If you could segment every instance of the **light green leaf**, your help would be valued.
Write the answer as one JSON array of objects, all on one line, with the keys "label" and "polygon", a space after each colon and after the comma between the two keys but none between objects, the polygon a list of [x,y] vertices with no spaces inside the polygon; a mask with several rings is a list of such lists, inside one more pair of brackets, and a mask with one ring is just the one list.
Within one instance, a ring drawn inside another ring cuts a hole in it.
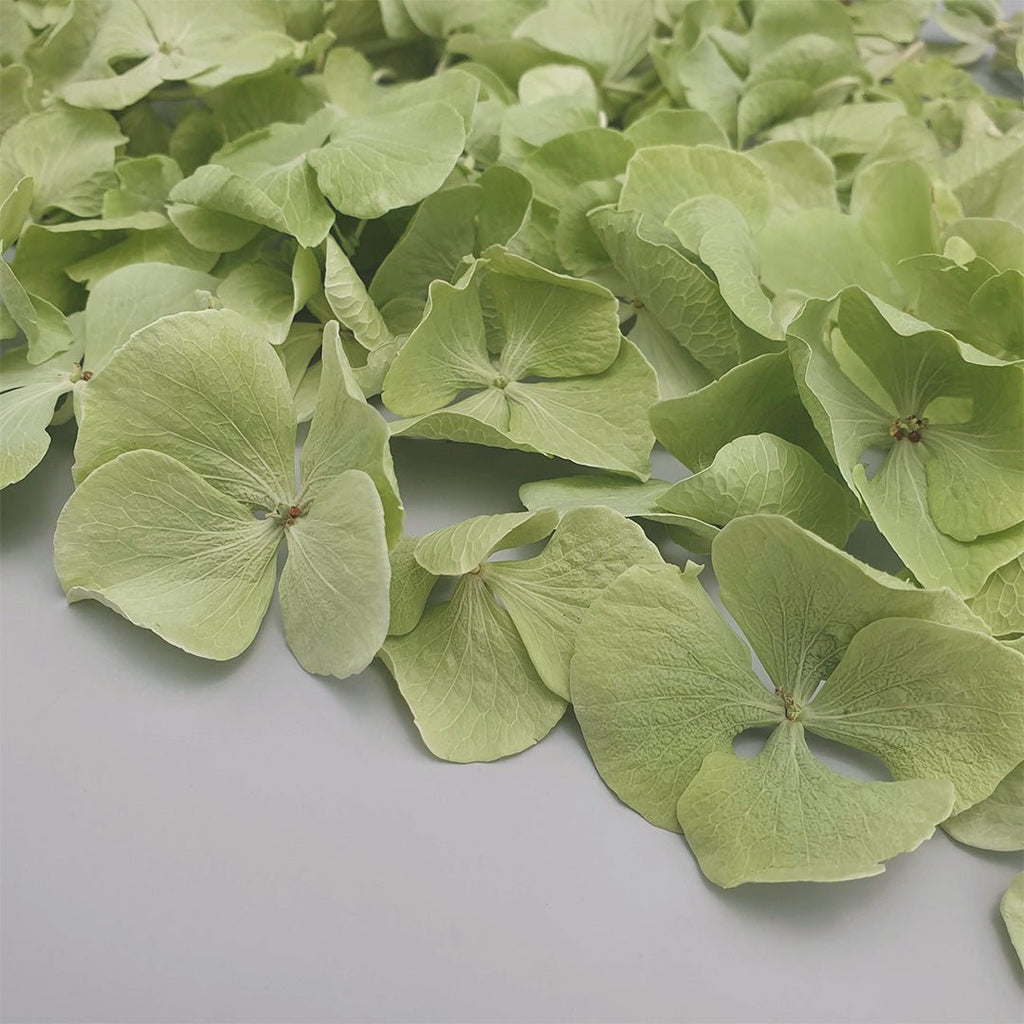
[{"label": "light green leaf", "polygon": [[1024,705],[1019,684],[1024,672],[1024,656],[981,633],[928,622],[897,618],[871,622],[855,635],[838,667],[804,713],[807,726],[818,734],[866,750],[881,759],[896,779],[939,777],[951,779],[956,790],[955,814],[989,796],[998,784],[1024,757]]},{"label": "light green leaf", "polygon": [[709,752],[727,749],[733,737],[748,727],[778,724],[782,717],[781,706],[752,674],[748,650],[715,611],[691,569],[684,574],[673,566],[638,566],[626,571],[594,600],[580,624],[570,675],[570,694],[587,746],[603,779],[620,798],[654,824],[679,831],[676,804]]},{"label": "light green leaf", "polygon": [[79,485],[102,464],[129,450],[150,449],[174,457],[230,498],[262,508],[289,503],[294,487],[295,414],[285,370],[272,349],[238,314],[222,309],[168,316],[138,331],[117,353],[84,392],[73,474]]},{"label": "light green leaf", "polygon": [[597,595],[627,569],[639,564],[661,564],[657,548],[646,538],[640,528],[609,508],[581,508],[564,513],[549,543],[539,555],[523,561],[486,562],[482,570],[485,581],[509,613],[542,680],[555,694],[569,700],[569,668],[580,620]]},{"label": "light green leaf", "polygon": [[1024,761],[1003,779],[990,796],[962,812],[946,820],[941,827],[956,840],[967,845],[990,850],[1011,851],[1024,849]]},{"label": "light green leaf", "polygon": [[902,782],[863,782],[839,776],[817,763],[808,748],[800,722],[781,723],[755,758],[739,758],[729,749],[709,753],[697,775],[679,800],[678,811],[683,830],[707,879],[727,889],[746,882],[837,881],[874,875],[884,870],[882,862],[900,853],[911,851],[931,836],[952,805],[952,787],[946,779],[920,779]]},{"label": "light green leaf", "polygon": [[153,451],[129,451],[105,463],[78,486],[59,517],[54,545],[56,571],[71,601],[96,598],[133,622],[191,653],[219,660],[236,657],[252,642],[267,609],[273,590],[281,528],[274,519],[255,520],[250,509],[222,493],[171,456]]},{"label": "light green leaf", "polygon": [[750,642],[772,680],[801,704],[809,700],[822,680],[830,676],[858,631],[876,620],[894,617],[925,620],[983,632],[984,626],[953,593],[947,590],[920,590],[898,579],[875,571],[784,517],[760,515],[735,520],[724,528],[712,546],[712,558],[722,600]]},{"label": "light green leaf", "polygon": [[461,575],[475,571],[494,551],[510,549],[535,542],[549,535],[558,523],[558,515],[551,509],[541,509],[535,511],[479,516],[439,530],[420,538],[415,549],[415,559],[420,566],[433,575]]},{"label": "light green leaf", "polygon": [[352,117],[341,120],[332,132],[330,143],[307,154],[307,160],[315,171],[320,191],[341,213],[365,219],[379,217],[391,209],[416,203],[439,188],[453,169],[465,143],[465,126],[456,110],[444,103],[426,102],[406,109],[365,117]]},{"label": "light green leaf", "polygon": [[857,503],[847,488],[825,473],[821,466],[803,449],[771,434],[743,436],[723,446],[707,468],[675,484],[655,499],[662,509],[720,527],[739,517],[761,513],[782,515],[833,544],[842,545],[860,517]]},{"label": "light green leaf", "polygon": [[507,612],[493,601],[478,574],[461,578],[450,601],[429,607],[418,625],[407,635],[387,638],[380,654],[413,712],[416,725],[429,749],[439,757],[456,762],[489,761],[524,750],[545,736],[563,715],[566,704],[543,685]]},{"label": "light green leaf", "polygon": [[[286,638],[299,663],[308,671],[343,678],[362,671],[375,656],[387,634],[390,572],[382,506],[375,482],[360,470],[347,470],[335,476],[307,481],[298,503],[303,515],[285,523],[289,554],[280,579],[280,600]],[[319,405],[314,418],[314,430],[320,424],[326,411]]]},{"label": "light green leaf", "polygon": [[[101,213],[104,193],[117,183],[113,168],[117,149],[126,141],[113,117],[104,112],[77,110],[58,104],[27,116],[9,130],[0,141],[0,195],[6,196],[21,178],[30,175],[35,185],[30,211],[36,220],[56,208],[81,217],[97,216]],[[52,145],[49,140],[60,140],[60,145]]]},{"label": "light green leaf", "polygon": [[303,485],[299,505],[307,497],[312,498],[347,470],[362,470],[373,482],[383,506],[388,544],[396,543],[402,532],[403,512],[389,447],[389,428],[377,410],[368,405],[345,357],[336,323],[332,322],[324,329],[322,357],[322,375],[312,423],[300,456],[300,472]]},{"label": "light green leaf", "polygon": [[1001,899],[1000,910],[1012,944],[1024,967],[1024,871],[1015,877]]}]

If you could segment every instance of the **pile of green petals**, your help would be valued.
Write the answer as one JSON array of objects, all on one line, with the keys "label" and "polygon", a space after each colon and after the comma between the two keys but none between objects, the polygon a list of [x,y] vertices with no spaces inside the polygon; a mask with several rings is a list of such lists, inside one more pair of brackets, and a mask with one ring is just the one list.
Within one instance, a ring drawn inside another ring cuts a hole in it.
[{"label": "pile of green petals", "polygon": [[[307,671],[349,677],[379,657],[391,671],[430,751],[450,761],[491,761],[536,744],[572,704],[597,770],[620,799],[657,826],[681,832],[713,883],[849,879],[873,874],[942,827],[961,843],[998,851],[1024,847],[1024,117],[1019,101],[987,93],[962,67],[982,58],[1018,92],[1021,18],[1007,19],[994,0],[762,0],[217,0],[0,0],[0,196],[2,371],[0,474],[6,487],[45,458],[51,425],[77,419],[75,490],[56,524],[55,569],[71,601],[93,598],[195,656],[228,660],[251,644],[278,585],[286,641]],[[568,475],[524,486],[521,510],[471,519],[419,538],[405,535],[390,436],[512,449],[565,460]],[[808,732],[869,752],[884,762],[892,781],[861,781],[833,773],[808,748]],[[855,527],[881,534],[905,568],[889,576],[842,550]],[[709,558],[736,632],[717,611],[685,557],[671,546]],[[1012,938],[1024,950],[1024,875],[1002,901]],[[691,474],[674,483],[649,478],[657,441]],[[771,730],[756,757],[737,757],[731,741],[748,728]],[[932,16],[948,42],[917,39]],[[490,557],[531,544],[530,558]]]}]

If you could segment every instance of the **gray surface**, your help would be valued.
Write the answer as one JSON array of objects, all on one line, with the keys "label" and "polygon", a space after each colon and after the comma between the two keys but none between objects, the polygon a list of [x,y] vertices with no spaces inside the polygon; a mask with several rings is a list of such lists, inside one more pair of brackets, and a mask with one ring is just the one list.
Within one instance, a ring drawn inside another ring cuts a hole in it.
[{"label": "gray surface", "polygon": [[[1021,974],[997,915],[997,904],[1020,858],[969,851],[940,834],[878,877],[833,885],[750,886],[724,893],[705,883],[681,838],[650,827],[613,797],[593,771],[572,718],[525,754],[493,765],[453,766],[437,761],[420,745],[410,716],[382,668],[341,683],[305,675],[287,652],[275,606],[250,652],[230,665],[192,659],[92,602],[68,608],[50,567],[52,524],[70,488],[70,433],[65,427],[44,466],[7,493],[3,523],[2,776],[3,1016],[5,1021],[207,1022],[478,1021],[1014,1021],[1022,1016]],[[467,516],[516,508],[516,484],[561,468],[531,456],[405,441],[395,447],[412,533]],[[863,775],[873,766],[819,745],[833,764]]]}]

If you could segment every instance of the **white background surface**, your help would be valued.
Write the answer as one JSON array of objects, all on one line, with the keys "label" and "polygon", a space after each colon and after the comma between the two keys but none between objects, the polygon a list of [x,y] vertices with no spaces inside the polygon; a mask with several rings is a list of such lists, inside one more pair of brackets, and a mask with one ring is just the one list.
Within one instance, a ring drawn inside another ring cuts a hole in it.
[{"label": "white background surface", "polygon": [[[391,680],[379,665],[344,683],[306,675],[284,644],[276,604],[249,653],[221,666],[191,658],[91,601],[68,608],[51,567],[52,524],[70,489],[70,430],[64,427],[44,465],[5,494],[2,539],[2,1012],[5,1022],[163,1022],[528,1021],[985,1022],[1021,1019],[1022,977],[996,908],[1021,858],[961,848],[941,833],[877,877],[845,883],[746,886],[725,893],[705,882],[681,837],[655,829],[617,801],[592,769],[571,713],[544,742],[521,755],[492,765],[455,766],[436,761],[423,747]],[[399,442],[394,447],[411,533],[421,533],[470,515],[515,509],[518,483],[565,470],[536,456],[427,442]],[[874,774],[869,761],[818,741],[814,748],[845,772]]]}]

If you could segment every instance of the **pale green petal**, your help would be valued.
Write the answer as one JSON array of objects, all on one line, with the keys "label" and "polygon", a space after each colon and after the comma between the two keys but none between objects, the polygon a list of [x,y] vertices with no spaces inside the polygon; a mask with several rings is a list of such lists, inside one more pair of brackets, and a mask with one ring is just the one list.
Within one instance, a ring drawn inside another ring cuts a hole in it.
[{"label": "pale green petal", "polygon": [[608,508],[583,508],[565,512],[549,542],[538,556],[520,561],[501,561],[486,563],[481,571],[485,581],[508,611],[543,682],[563,699],[569,700],[569,669],[581,617],[597,595],[627,569],[640,564],[660,564],[662,560],[656,548],[645,536],[640,528]]},{"label": "pale green petal", "polygon": [[28,343],[29,353],[34,362],[41,362],[69,348],[73,340],[71,331],[61,310],[44,298],[28,293],[7,261],[0,257],[0,299],[4,313],[8,315],[13,323],[23,332]]},{"label": "pale green petal", "polygon": [[121,347],[135,331],[165,316],[180,312],[209,308],[212,304],[212,294],[220,283],[214,277],[188,268],[153,262],[131,265],[112,272],[99,280],[90,292],[85,311],[85,347],[84,366],[94,373],[103,368],[117,349]]},{"label": "pale green petal", "polygon": [[985,621],[994,636],[1003,636],[1024,632],[1024,558],[1020,556],[998,569],[987,579],[979,592],[967,602],[973,611]]},{"label": "pale green petal", "polygon": [[671,485],[665,481],[653,479],[643,482],[605,475],[580,475],[568,477],[542,480],[524,484],[519,491],[519,498],[527,509],[553,508],[562,513],[574,509],[600,506],[611,509],[626,517],[644,517],[658,512],[657,500]]},{"label": "pale green petal", "polygon": [[561,0],[529,15],[515,30],[514,38],[530,40],[550,51],[576,59],[592,69],[599,78],[613,79],[627,73],[646,55],[648,42],[655,28],[653,3],[649,0],[635,0],[629,4],[608,3],[603,0]]},{"label": "pale green petal", "polygon": [[650,453],[654,440],[645,412],[657,400],[657,381],[654,371],[631,342],[622,339],[618,358],[605,372],[592,376],[526,383],[513,382],[504,390],[509,406],[509,436],[527,448],[589,466],[607,469],[645,479],[650,473]]},{"label": "pale green petal", "polygon": [[243,263],[227,275],[217,290],[217,297],[226,308],[234,310],[260,329],[265,339],[275,345],[281,344],[286,338],[295,316],[320,289],[320,269],[313,251],[297,246],[289,273],[261,262]]},{"label": "pale green petal", "polygon": [[630,287],[632,293],[622,297],[645,309],[705,368],[715,374],[724,373],[739,362],[738,335],[734,319],[716,283],[697,265],[669,246],[644,237],[640,215],[603,207],[592,212],[589,219],[616,268]]},{"label": "pale green petal", "polygon": [[782,706],[752,674],[748,649],[716,612],[691,569],[684,574],[673,566],[637,566],[625,572],[592,603],[580,625],[570,676],[570,694],[587,746],[603,779],[622,800],[654,824],[679,831],[676,804],[709,752],[727,749],[733,737],[748,727],[776,724],[781,719]]},{"label": "pale green petal", "polygon": [[519,170],[531,182],[535,199],[560,209],[570,199],[583,183],[611,179],[623,173],[635,147],[628,136],[609,128],[595,128],[560,136],[536,150],[521,164]]},{"label": "pale green petal", "polygon": [[961,811],[990,795],[999,783],[1024,757],[1024,702],[1020,684],[1024,671],[1024,656],[984,634],[929,622],[894,617],[869,623],[852,639],[841,662],[803,714],[809,730],[871,752],[883,761],[895,779],[948,777],[957,789],[953,812]]},{"label": "pale green petal", "polygon": [[489,298],[504,335],[499,362],[500,369],[508,379],[518,381],[527,376],[574,378],[607,370],[619,354],[618,304],[614,296],[600,285],[554,273],[494,246],[483,253],[488,265],[486,285]]},{"label": "pale green petal", "polygon": [[703,110],[685,110],[664,108],[656,110],[633,122],[624,131],[624,135],[639,149],[653,146],[672,145],[697,146],[703,144],[729,148],[729,141],[719,125]]},{"label": "pale green petal", "polygon": [[[172,202],[167,209],[168,218],[193,247],[213,253],[232,252],[247,244],[260,233],[262,220],[275,218],[272,205],[263,201],[244,205],[245,217],[237,216],[212,207],[218,206],[243,207],[241,190],[225,170],[208,164],[199,168],[193,176],[181,184],[189,190],[183,192],[183,202]],[[193,205],[188,198],[193,197],[203,205]]]},{"label": "pale green petal", "polygon": [[119,184],[104,194],[102,213],[105,218],[120,218],[143,212],[164,213],[170,191],[182,178],[181,169],[173,159],[158,152],[144,157],[119,160],[113,168]]},{"label": "pale green petal", "polygon": [[730,749],[710,753],[698,774],[679,800],[678,811],[683,830],[706,878],[725,889],[747,882],[836,881],[871,876],[884,870],[882,862],[900,853],[910,852],[931,836],[952,805],[952,786],[945,779],[922,779],[900,782],[863,782],[834,774],[816,761],[808,749],[801,724],[785,722],[777,727],[758,756],[740,759]]},{"label": "pale green petal", "polygon": [[280,528],[272,518],[255,519],[250,509],[222,493],[169,455],[151,451],[130,451],[103,464],[76,488],[59,518],[54,542],[56,571],[71,601],[91,598],[101,601],[135,624],[148,629],[192,654],[219,660],[235,657],[248,647],[259,628],[273,593]]},{"label": "pale green petal", "polygon": [[709,553],[718,528],[698,519],[665,511],[656,502],[671,485],[661,480],[638,481],[605,475],[579,475],[570,477],[544,480],[526,484],[519,489],[520,500],[529,509],[551,507],[563,515],[574,509],[591,508],[595,506],[612,509],[620,515],[630,518],[640,518],[664,524],[675,542],[690,552]]},{"label": "pale green petal", "polygon": [[558,522],[558,514],[549,508],[534,511],[478,516],[431,533],[420,538],[415,549],[415,558],[418,564],[433,575],[462,575],[477,569],[491,553],[532,543],[542,539],[550,534]]},{"label": "pale green petal", "polygon": [[966,598],[976,596],[994,572],[1024,552],[1024,523],[967,543],[952,538],[938,530],[928,511],[928,493],[926,467],[909,444],[897,444],[890,452],[880,470],[869,480],[862,466],[854,466],[853,481],[862,497],[875,524],[916,578],[926,587],[948,586]]},{"label": "pale green petal", "polygon": [[26,117],[8,131],[0,142],[0,195],[6,196],[21,178],[30,175],[35,185],[30,211],[37,219],[48,211],[61,209],[80,217],[100,215],[102,208],[103,194],[117,182],[113,170],[117,148],[127,141],[112,116],[104,112],[71,109],[60,103]]},{"label": "pale green petal", "polygon": [[760,285],[760,265],[757,250],[746,222],[739,212],[728,200],[713,196],[702,196],[687,201],[670,213],[666,220],[666,226],[675,233],[686,248],[695,253],[714,273],[723,297],[737,317],[753,330],[767,338],[781,338],[781,331],[774,318],[771,301]]},{"label": "pale green petal", "polygon": [[718,379],[691,394],[657,403],[650,411],[651,423],[656,437],[677,459],[694,472],[708,467],[722,446],[740,436],[769,432],[805,449],[823,463],[830,461],[798,396],[791,367],[784,354],[768,353],[740,364]]},{"label": "pale green petal", "polygon": [[946,820],[941,827],[958,842],[984,849],[1003,851],[1024,850],[1024,761],[1003,779],[990,796],[962,812]]},{"label": "pale green petal", "polygon": [[404,636],[387,638],[380,654],[415,716],[415,723],[429,749],[439,757],[456,762],[489,761],[524,750],[544,737],[561,717],[567,704],[543,685],[507,612],[495,603],[477,574],[461,579],[450,602],[429,607],[417,627]]},{"label": "pale green petal", "polygon": [[1024,871],[1014,877],[1014,879],[1003,896],[1000,903],[1000,912],[1015,950],[1024,967]]},{"label": "pale green petal", "polygon": [[173,456],[228,496],[270,510],[280,503],[289,504],[294,488],[295,413],[285,370],[273,349],[238,315],[222,309],[168,316],[136,332],[84,391],[73,476],[80,483],[101,464],[127,451],[147,448]]},{"label": "pale green petal", "polygon": [[[43,380],[3,391],[0,395],[0,489],[23,478],[41,461],[49,447],[50,436],[46,429],[53,417],[55,407],[60,397],[72,389],[67,373],[54,375],[52,380]],[[10,353],[5,353],[2,369],[6,370]]]},{"label": "pale green petal", "polygon": [[[370,285],[369,293],[397,333],[409,333],[420,319],[430,283],[434,280],[453,281],[464,258],[479,253],[492,244],[505,243],[519,230],[528,214],[532,191],[529,182],[519,173],[508,167],[496,166],[487,169],[474,184],[448,188],[427,197],[420,205],[402,236],[380,264]],[[408,326],[399,326],[396,313],[404,304],[412,308]]]},{"label": "pale green petal", "polygon": [[424,319],[408,339],[385,377],[382,398],[387,407],[400,415],[412,416],[432,411],[452,401],[462,390],[489,386],[497,373],[487,352],[485,330],[479,296],[480,269],[476,269],[455,286],[436,280],[430,287],[430,294]]},{"label": "pale green petal", "polygon": [[335,216],[321,194],[314,169],[305,162],[305,154],[323,145],[336,118],[335,112],[325,109],[315,113],[302,124],[273,124],[235,140],[212,155],[209,163],[172,190],[171,197],[174,202],[189,203],[259,223],[295,237],[302,246],[312,247],[322,243],[333,224]]},{"label": "pale green petal", "polygon": [[326,241],[326,261],[324,281],[324,293],[331,310],[340,322],[364,349],[373,350],[383,346],[395,346],[395,339],[377,308],[368,294],[365,286],[346,255],[333,239],[328,237]]},{"label": "pale green petal", "polygon": [[732,202],[755,232],[763,226],[771,210],[771,190],[764,172],[744,155],[718,146],[658,146],[641,149],[630,160],[619,204],[620,210],[641,212],[663,222],[672,210],[687,200],[700,196],[720,196]]},{"label": "pale green petal", "polygon": [[670,332],[664,329],[654,315],[646,307],[637,310],[635,322],[628,332],[628,338],[640,351],[656,372],[660,400],[667,400],[689,394],[706,386],[715,378]]},{"label": "pale green petal", "polygon": [[321,478],[305,490],[299,504],[303,514],[285,526],[289,554],[280,579],[280,600],[286,638],[299,663],[309,672],[345,678],[363,670],[375,656],[386,636],[388,623],[390,569],[382,506],[375,483],[362,471],[348,470],[335,477]]},{"label": "pale green petal", "polygon": [[0,203],[0,245],[5,250],[16,241],[26,220],[29,216],[34,192],[34,183],[31,177],[25,176],[10,185],[10,189]]},{"label": "pale green petal", "polygon": [[436,440],[447,440],[499,448],[526,451],[538,451],[525,442],[511,439],[507,433],[509,410],[503,393],[495,388],[474,395],[446,409],[409,419],[391,422],[392,436],[405,436]]},{"label": "pale green petal", "polygon": [[899,303],[901,298],[896,280],[879,253],[871,245],[860,220],[833,210],[816,208],[797,212],[788,217],[773,219],[771,226],[756,237],[763,284],[775,294],[791,292],[800,297],[831,298],[848,286],[859,286],[889,302]]},{"label": "pale green petal", "polygon": [[324,329],[321,382],[310,429],[300,455],[300,469],[303,496],[313,496],[331,480],[348,470],[361,470],[373,481],[383,506],[389,543],[395,543],[402,533],[403,512],[389,446],[390,429],[379,413],[367,403],[344,354],[336,323],[332,322]]},{"label": "pale green petal", "polygon": [[422,568],[415,558],[414,551],[419,538],[406,535],[390,551],[391,578],[390,589],[390,616],[388,630],[389,635],[403,635],[411,631],[421,619],[428,599],[437,579],[435,575]]},{"label": "pale green petal", "polygon": [[715,540],[711,553],[722,601],[739,624],[774,683],[801,703],[809,699],[820,683],[832,673],[858,631],[875,620],[893,617],[920,619],[981,631],[985,627],[954,594],[947,590],[920,590],[897,578],[876,572],[783,516],[756,516],[739,519],[726,526]]},{"label": "pale green petal", "polygon": [[974,218],[998,218],[1020,225],[1024,222],[1024,196],[1016,186],[1024,173],[1024,141],[1017,135],[991,136],[986,134],[973,138],[970,142],[944,158],[938,166],[938,175],[953,191],[960,203],[966,216]]},{"label": "pale green petal", "polygon": [[444,103],[426,102],[403,110],[366,117],[344,118],[336,127],[328,144],[309,153],[307,159],[316,173],[319,187],[326,198],[342,213],[365,219],[379,217],[391,209],[416,203],[439,188],[448,176],[462,152],[465,140],[464,124],[456,110]]},{"label": "pale green petal", "polygon": [[869,243],[894,270],[901,260],[923,253],[936,252],[939,247],[937,224],[932,202],[930,179],[921,164],[910,160],[889,160],[871,165],[856,177],[850,201],[850,215],[857,218]]},{"label": "pale green petal", "polygon": [[826,473],[805,450],[771,434],[758,434],[737,438],[720,449],[709,467],[677,483],[657,498],[657,504],[665,510],[721,527],[737,517],[762,513],[782,515],[832,543],[842,545],[860,517],[857,503],[849,490]]},{"label": "pale green petal", "polygon": [[836,175],[832,162],[816,147],[797,140],[766,141],[744,153],[765,173],[771,187],[772,201],[772,217],[783,216],[803,209],[818,208],[837,210],[839,206],[836,191]]}]

